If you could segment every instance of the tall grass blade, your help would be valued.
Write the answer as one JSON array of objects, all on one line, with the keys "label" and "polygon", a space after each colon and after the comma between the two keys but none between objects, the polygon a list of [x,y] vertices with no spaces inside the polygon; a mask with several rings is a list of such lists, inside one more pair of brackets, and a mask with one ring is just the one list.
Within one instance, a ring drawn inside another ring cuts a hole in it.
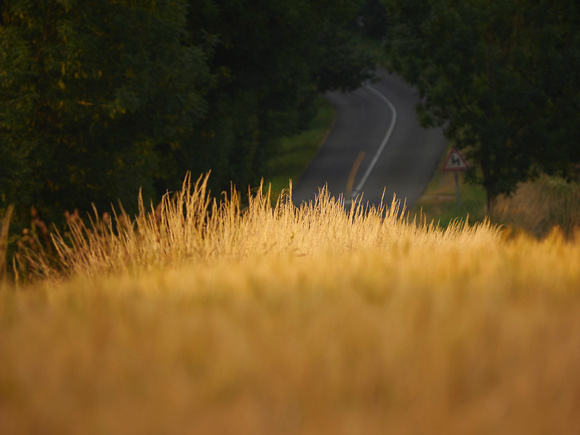
[{"label": "tall grass blade", "polygon": [[10,223],[14,208],[14,205],[9,205],[4,216],[1,221],[0,226],[0,280],[4,279],[6,275],[7,259],[9,228]]}]

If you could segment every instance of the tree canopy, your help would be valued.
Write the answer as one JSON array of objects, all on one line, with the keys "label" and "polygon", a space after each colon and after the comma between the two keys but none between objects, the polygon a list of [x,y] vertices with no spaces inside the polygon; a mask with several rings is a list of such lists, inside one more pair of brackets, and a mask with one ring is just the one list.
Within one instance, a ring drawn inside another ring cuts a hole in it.
[{"label": "tree canopy", "polygon": [[69,209],[89,210],[92,202],[102,208],[119,199],[128,204],[134,203],[139,187],[148,196],[153,195],[153,182],[159,170],[158,148],[165,145],[176,146],[192,135],[191,124],[205,114],[207,104],[203,95],[212,79],[206,62],[208,53],[201,48],[185,44],[185,3],[173,0],[145,1],[65,1],[43,0],[33,2],[10,0],[3,3],[0,37],[0,145],[3,149],[0,185],[4,201],[36,207],[51,219]]},{"label": "tree canopy", "polygon": [[352,88],[371,75],[372,60],[357,50],[352,25],[359,7],[358,0],[321,1],[291,0],[82,0],[4,0],[0,5],[0,209],[13,202],[22,215],[32,205],[49,221],[55,221],[67,210],[89,211],[93,202],[101,211],[120,199],[128,210],[134,208],[140,187],[145,198],[154,198],[178,186],[188,170],[195,175],[212,169],[212,184],[218,193],[232,182],[243,188],[260,180],[266,157],[275,151],[279,139],[304,127],[312,113],[312,101],[316,93],[330,89]]},{"label": "tree canopy", "polygon": [[470,179],[485,186],[490,209],[498,195],[512,193],[519,184],[542,171],[572,176],[574,163],[580,162],[579,138],[580,110],[580,35],[577,31],[580,24],[580,11],[575,3],[564,0],[509,0],[498,2],[439,0],[385,0],[389,23],[386,41],[392,69],[418,88],[421,100],[417,109],[424,124],[443,126],[447,136],[455,141],[457,147],[465,149],[469,158],[478,164],[469,173]]},{"label": "tree canopy", "polygon": [[315,2],[308,0],[206,0],[200,4],[199,0],[190,0],[189,27],[195,41],[202,39],[206,33],[217,36],[217,42],[210,66],[217,79],[217,85],[207,97],[210,107],[195,142],[201,145],[202,150],[192,155],[201,170],[213,168],[212,178],[227,186],[231,179],[243,186],[256,183],[263,174],[266,159],[275,151],[279,137],[299,132],[312,116],[313,100],[317,93],[335,89],[352,89],[358,87],[374,68],[373,60],[357,49],[356,35],[352,26],[360,5],[358,0],[323,0]]}]

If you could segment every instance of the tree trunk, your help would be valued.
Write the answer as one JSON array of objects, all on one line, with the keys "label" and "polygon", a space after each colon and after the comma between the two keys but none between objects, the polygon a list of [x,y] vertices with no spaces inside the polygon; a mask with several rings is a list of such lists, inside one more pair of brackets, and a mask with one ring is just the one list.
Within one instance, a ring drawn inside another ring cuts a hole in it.
[{"label": "tree trunk", "polygon": [[496,204],[497,194],[496,183],[494,179],[493,173],[490,167],[491,165],[490,158],[488,154],[484,154],[481,161],[480,166],[482,171],[483,179],[483,185],[485,189],[486,193],[486,200],[487,214],[491,215]]}]

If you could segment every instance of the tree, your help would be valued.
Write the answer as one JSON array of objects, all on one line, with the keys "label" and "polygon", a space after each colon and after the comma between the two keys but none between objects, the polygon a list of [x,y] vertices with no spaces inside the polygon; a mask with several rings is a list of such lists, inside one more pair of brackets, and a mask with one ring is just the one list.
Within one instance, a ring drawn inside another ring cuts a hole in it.
[{"label": "tree", "polygon": [[48,221],[57,221],[65,209],[90,210],[93,202],[101,211],[119,198],[130,212],[141,187],[146,198],[179,187],[187,170],[196,174],[212,170],[212,184],[218,192],[229,187],[231,181],[241,187],[259,182],[268,156],[275,151],[280,137],[300,131],[312,114],[313,96],[328,89],[353,88],[369,76],[373,61],[358,51],[351,26],[360,5],[356,0],[131,0],[3,0],[0,7],[0,206],[17,203],[21,215],[33,204]]},{"label": "tree", "polygon": [[189,29],[194,42],[201,40],[209,33],[218,39],[211,62],[212,72],[218,77],[217,86],[208,95],[209,109],[194,142],[204,144],[200,151],[188,159],[199,168],[212,169],[212,180],[220,179],[221,188],[228,188],[231,180],[244,189],[248,184],[255,185],[264,174],[265,164],[269,156],[275,153],[281,137],[295,133],[304,128],[311,117],[314,98],[318,93],[333,89],[353,89],[370,76],[374,66],[372,59],[357,50],[356,34],[350,26],[354,22],[359,5],[357,0],[322,0],[315,2],[308,0],[190,0]]},{"label": "tree", "polygon": [[579,38],[577,29],[580,22],[579,9],[574,3],[563,0],[507,0],[502,2],[438,0],[385,0],[388,16],[387,48],[391,61],[391,68],[418,88],[421,101],[417,109],[424,124],[444,126],[446,135],[460,148],[465,148],[469,158],[479,165],[468,173],[470,180],[481,183],[486,190],[488,209],[492,209],[497,195],[512,193],[520,182],[536,176],[540,171],[555,172],[569,176],[573,173],[572,163],[580,161],[578,151],[578,126],[580,122]]},{"label": "tree", "polygon": [[203,47],[186,44],[186,4],[180,0],[41,0],[33,2],[22,0],[5,0],[1,7],[0,49],[0,145],[3,166],[0,177],[1,201],[19,205],[21,209],[35,205],[48,221],[57,221],[66,209],[90,210],[92,202],[102,209],[119,198],[127,207],[136,203],[139,188],[148,197],[154,196],[154,181],[166,177],[160,172],[163,149],[174,151],[187,146],[186,141],[192,136],[192,127],[205,113],[206,103],[203,95],[212,81],[207,64],[208,52]]},{"label": "tree", "polygon": [[381,1],[382,0],[364,0],[359,11],[359,20],[357,24],[360,28],[360,31],[369,38],[379,41],[383,39],[387,31],[386,12],[385,8]]}]

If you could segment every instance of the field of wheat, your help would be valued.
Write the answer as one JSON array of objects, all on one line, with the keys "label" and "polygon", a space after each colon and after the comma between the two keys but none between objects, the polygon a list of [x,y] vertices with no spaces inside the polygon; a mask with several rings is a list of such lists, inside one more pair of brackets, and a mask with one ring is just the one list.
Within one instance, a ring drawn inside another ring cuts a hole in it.
[{"label": "field of wheat", "polygon": [[580,425],[580,245],[556,232],[541,240],[524,237],[505,237],[501,229],[486,223],[475,226],[456,224],[444,229],[420,221],[408,222],[395,208],[344,210],[343,204],[322,192],[317,201],[296,210],[286,196],[273,208],[267,196],[255,191],[244,206],[235,192],[222,196],[222,201],[210,200],[202,178],[149,212],[145,205],[139,217],[95,215],[89,224],[71,216],[68,232],[54,236],[53,251],[23,250],[15,263],[22,279],[0,283],[0,433],[5,434],[423,434],[579,434]]}]

